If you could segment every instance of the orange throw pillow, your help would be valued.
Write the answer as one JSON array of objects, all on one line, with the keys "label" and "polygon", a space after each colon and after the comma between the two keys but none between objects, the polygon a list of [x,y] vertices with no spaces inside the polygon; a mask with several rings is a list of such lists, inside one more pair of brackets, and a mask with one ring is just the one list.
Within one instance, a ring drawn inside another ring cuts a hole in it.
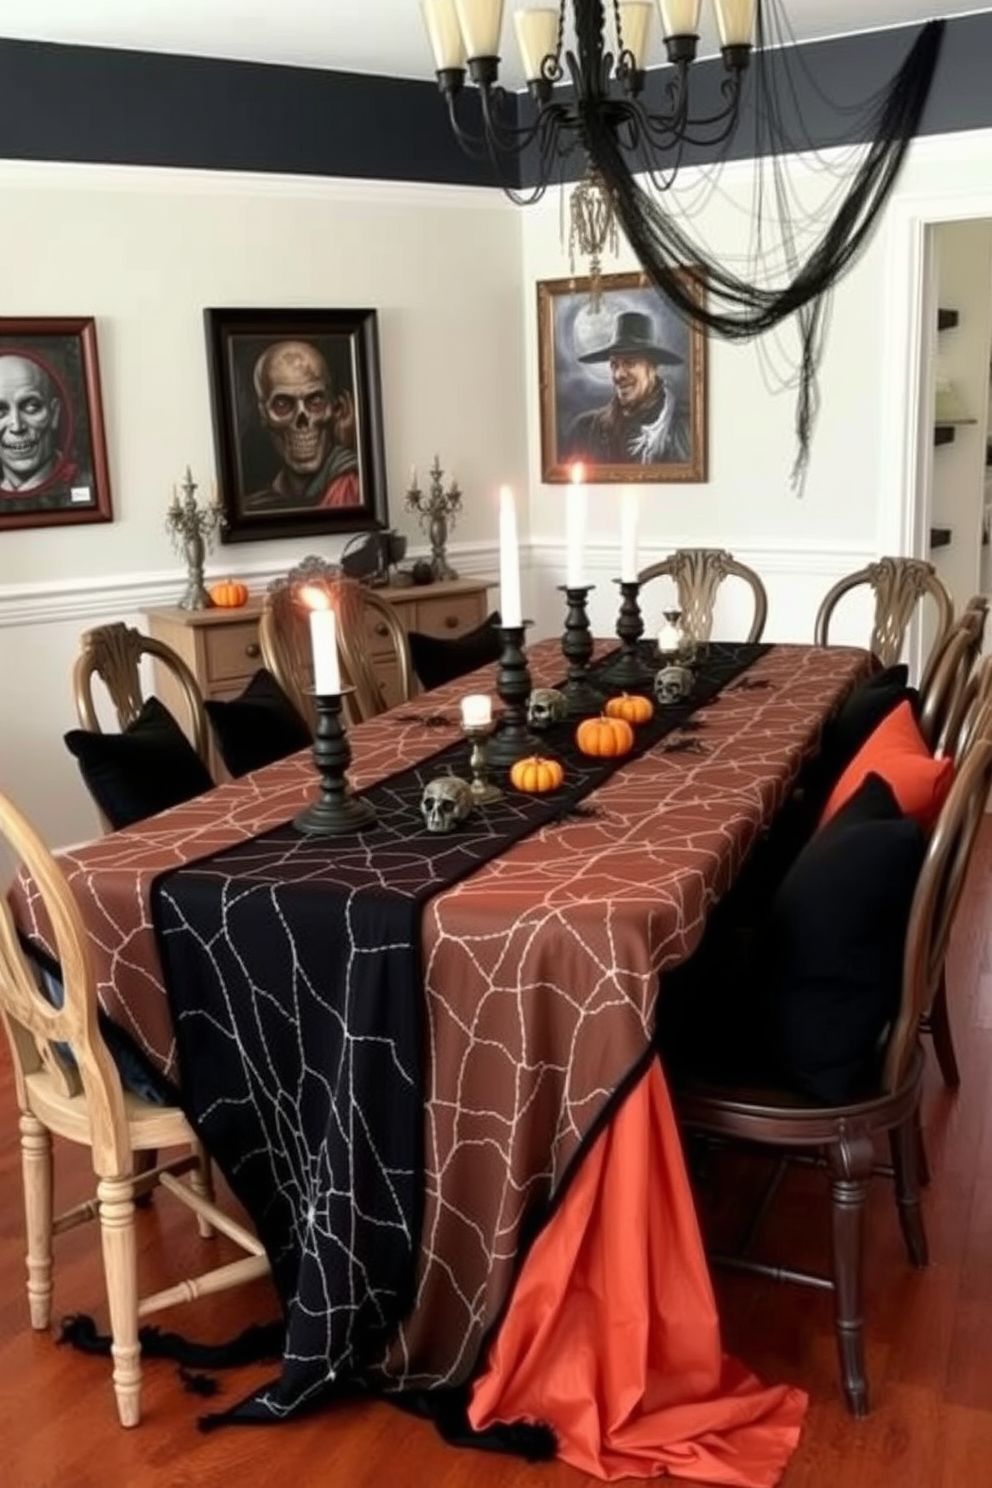
[{"label": "orange throw pillow", "polygon": [[953,782],[954,764],[951,758],[936,759],[932,756],[918,728],[909,700],[901,702],[877,727],[841,775],[830,794],[820,820],[821,826],[831,818],[858,789],[869,773],[876,773],[889,784],[902,811],[917,820],[926,831],[931,831]]}]

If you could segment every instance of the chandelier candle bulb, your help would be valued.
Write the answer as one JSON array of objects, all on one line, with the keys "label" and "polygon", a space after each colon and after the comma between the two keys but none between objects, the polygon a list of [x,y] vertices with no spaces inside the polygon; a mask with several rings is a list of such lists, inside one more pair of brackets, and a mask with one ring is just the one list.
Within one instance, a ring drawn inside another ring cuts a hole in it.
[{"label": "chandelier candle bulb", "polygon": [[573,589],[585,587],[583,556],[585,537],[587,495],[584,484],[584,466],[578,461],[571,469],[571,482],[566,499],[566,587]]},{"label": "chandelier candle bulb", "polygon": [[437,70],[464,69],[466,54],[454,0],[422,0],[421,7]]},{"label": "chandelier candle bulb", "polygon": [[694,36],[698,35],[701,0],[660,0],[660,7],[664,39],[675,36]]},{"label": "chandelier candle bulb", "polygon": [[525,77],[529,83],[542,77],[542,64],[546,56],[555,56],[557,44],[558,11],[549,7],[514,11],[514,24]]},{"label": "chandelier candle bulb", "polygon": [[621,0],[620,7],[623,43],[624,47],[632,54],[634,68],[639,71],[644,69],[647,52],[647,41],[653,8],[649,0]]},{"label": "chandelier candle bulb", "polygon": [[502,486],[499,493],[499,548],[500,604],[503,626],[507,628],[522,626],[522,609],[516,508],[514,495],[510,486]]},{"label": "chandelier candle bulb", "polygon": [[715,0],[715,8],[722,49],[738,47],[750,47],[753,41],[755,21],[756,0]]},{"label": "chandelier candle bulb", "polygon": [[492,701],[490,695],[480,694],[466,695],[461,702],[461,712],[462,724],[465,729],[476,728],[488,728],[492,721]]},{"label": "chandelier candle bulb", "polygon": [[624,487],[621,497],[621,553],[620,578],[622,583],[636,583],[638,572],[637,543],[638,508],[638,494],[632,488]]},{"label": "chandelier candle bulb", "polygon": [[455,0],[455,8],[465,50],[468,59],[498,57],[500,50],[500,34],[502,25],[503,5],[502,0]]}]

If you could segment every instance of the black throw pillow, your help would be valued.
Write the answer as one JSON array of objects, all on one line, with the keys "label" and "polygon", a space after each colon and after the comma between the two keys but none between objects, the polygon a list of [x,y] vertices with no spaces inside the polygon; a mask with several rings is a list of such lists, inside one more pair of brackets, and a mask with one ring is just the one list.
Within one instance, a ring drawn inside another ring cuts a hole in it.
[{"label": "black throw pillow", "polygon": [[774,897],[757,936],[752,985],[763,987],[763,1011],[770,1051],[785,1083],[814,1100],[839,1105],[875,1091],[886,1032],[899,1007],[905,935],[913,896],[926,848],[926,837],[916,821],[903,815],[888,784],[872,773],[845,806],[811,838],[786,875]]},{"label": "black throw pillow", "polygon": [[271,673],[264,668],[257,671],[240,697],[227,701],[207,700],[205,706],[220,754],[229,773],[235,778],[284,758],[311,744],[311,733],[306,723]]},{"label": "black throw pillow", "polygon": [[427,691],[440,686],[487,664],[497,662],[501,652],[500,638],[495,628],[500,622],[499,612],[495,611],[481,625],[461,636],[452,638],[438,637],[415,631],[410,631],[408,637],[413,668],[422,687]]},{"label": "black throw pillow", "polygon": [[65,743],[78,762],[84,782],[112,828],[121,829],[202,794],[214,785],[210,774],[168,709],[154,695],[145,702],[137,718],[121,733],[102,733],[76,729],[65,733]]},{"label": "black throw pillow", "polygon": [[916,712],[918,701],[917,691],[907,685],[908,667],[901,663],[882,669],[855,687],[824,727],[819,752],[804,768],[800,781],[809,803],[810,825],[815,824],[834,786],[845,769],[880,723],[903,701],[908,699]]}]

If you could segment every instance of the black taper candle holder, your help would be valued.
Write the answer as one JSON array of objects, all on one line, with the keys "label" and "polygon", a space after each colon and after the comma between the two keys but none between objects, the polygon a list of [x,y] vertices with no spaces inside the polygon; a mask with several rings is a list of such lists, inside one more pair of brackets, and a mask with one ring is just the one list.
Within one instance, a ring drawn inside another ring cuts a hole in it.
[{"label": "black taper candle holder", "polygon": [[572,587],[566,585],[557,587],[566,595],[567,609],[561,649],[568,663],[567,678],[561,690],[566,700],[567,717],[574,718],[588,716],[602,711],[603,694],[589,682],[587,673],[594,646],[587,611],[587,597],[594,585]]},{"label": "black taper candle holder", "polygon": [[618,580],[621,597],[615,632],[622,642],[622,653],[602,674],[613,685],[624,687],[644,686],[653,680],[654,671],[640,659],[638,644],[644,632],[644,625],[638,599],[640,586],[638,581]]},{"label": "black taper candle holder", "polygon": [[496,671],[496,691],[504,706],[500,724],[490,741],[487,752],[490,764],[507,768],[517,760],[541,752],[541,741],[528,729],[526,704],[533,687],[523,643],[525,629],[533,621],[525,621],[519,626],[496,625],[502,644],[502,651]]},{"label": "black taper candle holder", "polygon": [[321,779],[319,799],[293,818],[293,825],[300,831],[310,835],[334,835],[357,830],[376,822],[375,808],[363,797],[350,794],[345,772],[351,761],[351,751],[342,717],[343,697],[354,689],[345,686],[339,694],[314,694],[317,718],[313,747],[314,760]]}]

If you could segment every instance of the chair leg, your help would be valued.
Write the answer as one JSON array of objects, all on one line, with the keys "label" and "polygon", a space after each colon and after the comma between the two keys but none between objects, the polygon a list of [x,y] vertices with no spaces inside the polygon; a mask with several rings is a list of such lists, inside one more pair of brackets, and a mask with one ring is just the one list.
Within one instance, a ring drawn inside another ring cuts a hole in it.
[{"label": "chair leg", "polygon": [[[215,1197],[211,1161],[202,1142],[194,1141],[193,1150],[198,1160],[197,1166],[191,1169],[189,1176],[190,1186],[195,1194],[213,1203]],[[215,1233],[214,1227],[202,1214],[197,1214],[197,1224],[199,1233],[202,1238],[212,1238]]]},{"label": "chair leg", "polygon": [[925,1187],[931,1183],[931,1172],[926,1145],[925,1134],[922,1121],[922,1111],[919,1104],[914,1114],[914,1135],[916,1150],[916,1162],[918,1179],[920,1186]]},{"label": "chair leg", "polygon": [[945,1085],[952,1090],[960,1087],[960,1074],[955,1052],[949,1014],[945,973],[942,967],[938,986],[929,1012],[929,1027],[937,1060]]},{"label": "chair leg", "polygon": [[31,1327],[40,1330],[48,1329],[50,1323],[52,1294],[53,1182],[52,1140],[50,1132],[32,1113],[23,1112],[20,1118],[22,1177],[27,1249],[27,1292]]},{"label": "chair leg", "polygon": [[827,1155],[831,1178],[835,1325],[844,1393],[850,1412],[858,1418],[868,1414],[868,1389],[865,1368],[862,1305],[862,1255],[865,1199],[868,1178],[874,1165],[874,1150],[869,1134],[862,1132],[846,1136],[830,1147]]},{"label": "chair leg", "polygon": [[895,1187],[900,1223],[908,1255],[913,1265],[922,1268],[928,1264],[928,1249],[920,1205],[919,1182],[919,1142],[920,1131],[917,1114],[889,1133],[889,1139],[895,1178]]},{"label": "chair leg", "polygon": [[140,1396],[141,1366],[138,1327],[137,1254],[132,1183],[130,1178],[104,1178],[99,1181],[97,1192],[99,1207],[105,1278],[112,1338],[113,1380],[120,1422],[124,1427],[136,1426],[140,1419]]}]

